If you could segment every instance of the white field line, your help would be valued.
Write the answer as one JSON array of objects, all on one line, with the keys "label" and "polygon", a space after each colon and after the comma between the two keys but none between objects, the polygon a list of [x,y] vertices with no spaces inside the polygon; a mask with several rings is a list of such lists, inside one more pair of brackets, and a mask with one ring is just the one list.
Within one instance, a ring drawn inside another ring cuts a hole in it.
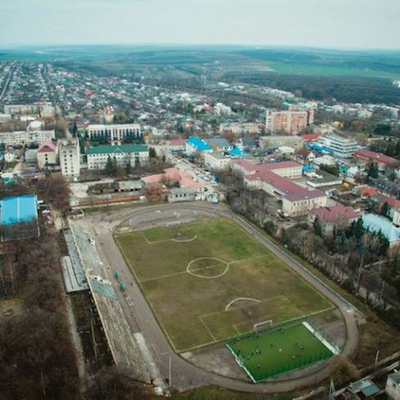
[{"label": "white field line", "polygon": [[148,245],[150,245],[162,243],[169,242],[188,243],[193,241],[197,239],[197,235],[189,239],[174,239],[176,238],[168,239],[164,239],[156,241],[149,241],[143,232],[144,231],[140,231],[141,235]]},{"label": "white field line", "polygon": [[217,340],[211,331],[208,326],[204,321],[201,316],[199,318],[203,325],[206,329],[207,331],[214,341],[215,342],[217,342]]},{"label": "white field line", "polygon": [[[229,263],[223,260],[217,258],[211,257],[200,257],[190,261],[186,268],[186,272],[191,275],[199,278],[206,279],[213,279],[218,278],[224,275],[228,272],[229,268]],[[204,260],[214,260],[226,265],[226,267],[224,271],[218,275],[212,276],[204,276],[196,273],[190,270],[190,266],[197,261]]]},{"label": "white field line", "polygon": [[[140,281],[140,282],[144,282],[161,279],[167,278],[175,276],[187,274],[187,273],[186,269],[185,271],[182,271],[170,274],[163,275],[151,278],[147,278]],[[200,271],[206,269],[214,268],[219,266],[221,264],[214,264],[216,265],[211,265],[194,269],[193,271]]]},{"label": "white field line", "polygon": [[244,297],[239,297],[237,298],[236,298],[229,303],[228,304],[225,308],[225,311],[228,311],[229,307],[237,301],[248,301],[260,303],[263,301],[257,299]]},{"label": "white field line", "polygon": [[[263,300],[259,301],[262,303],[266,303],[272,300],[277,299],[282,299],[288,301],[286,302],[290,302],[285,296],[281,295],[279,296],[273,297]],[[223,310],[221,311],[216,311],[211,313],[205,314],[202,315],[202,318],[205,318],[210,316],[227,312],[229,312],[230,311]],[[239,310],[243,308],[247,308],[245,306],[241,307],[235,308],[235,310]],[[247,320],[243,322],[248,322]],[[241,324],[242,322],[238,323]],[[252,321],[251,319],[250,321]],[[237,323],[236,325],[238,325]]]},{"label": "white field line", "polygon": [[[143,279],[139,281],[138,279],[138,282],[144,282],[161,279],[182,275],[188,273],[186,269],[185,271],[176,272],[176,273],[167,274],[155,277]],[[259,255],[261,256],[257,256],[250,258],[245,259],[230,261],[232,262],[218,261],[220,262],[228,264],[229,266],[232,264],[238,264],[242,262],[249,261],[260,258],[265,257],[267,256],[265,255]],[[207,269],[218,267],[220,264],[216,264],[214,265],[210,265],[208,266],[191,269],[192,272],[195,272]],[[209,279],[216,278],[215,276],[213,277],[209,277]],[[215,258],[209,257],[213,260]],[[191,262],[192,262],[196,260],[192,260]]]},{"label": "white field line", "polygon": [[304,321],[302,324],[306,329],[307,329],[319,340],[335,355],[339,354],[341,352],[340,351],[330,344],[319,332],[314,329],[311,325]]}]

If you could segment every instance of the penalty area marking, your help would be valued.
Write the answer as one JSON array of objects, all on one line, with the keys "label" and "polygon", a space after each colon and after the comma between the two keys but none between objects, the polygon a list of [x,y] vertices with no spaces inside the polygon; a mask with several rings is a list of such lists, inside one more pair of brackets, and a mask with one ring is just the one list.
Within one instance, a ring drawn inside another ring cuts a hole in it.
[{"label": "penalty area marking", "polygon": [[[223,260],[213,257],[201,257],[193,260],[189,262],[188,266],[187,264],[186,272],[193,276],[205,279],[211,279],[218,278],[226,274],[229,269],[229,263]],[[201,260],[212,260],[217,261],[223,264],[225,264],[226,267],[224,271],[218,275],[212,276],[206,276],[198,274],[190,270],[191,265],[196,262]]]},{"label": "penalty area marking", "polygon": [[140,232],[143,238],[146,242],[146,243],[150,245],[162,243],[167,242],[173,241],[172,242],[184,243],[188,243],[193,241],[197,239],[197,235],[189,239],[174,239],[176,238],[168,239],[164,239],[156,241],[149,241],[143,232],[142,231]]},{"label": "penalty area marking", "polygon": [[243,297],[239,297],[233,300],[225,307],[225,311],[228,311],[229,307],[237,301],[250,301],[258,303],[261,303],[261,300],[250,298]]}]

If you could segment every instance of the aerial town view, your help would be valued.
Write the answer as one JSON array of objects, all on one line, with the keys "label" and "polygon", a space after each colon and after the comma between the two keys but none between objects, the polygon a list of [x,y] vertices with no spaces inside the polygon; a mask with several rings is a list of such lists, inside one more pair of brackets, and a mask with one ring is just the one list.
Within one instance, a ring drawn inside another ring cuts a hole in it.
[{"label": "aerial town view", "polygon": [[121,400],[136,399],[213,400],[400,399],[400,1],[343,1],[206,0],[200,3],[189,0],[17,0],[2,2],[0,32],[0,400]]}]

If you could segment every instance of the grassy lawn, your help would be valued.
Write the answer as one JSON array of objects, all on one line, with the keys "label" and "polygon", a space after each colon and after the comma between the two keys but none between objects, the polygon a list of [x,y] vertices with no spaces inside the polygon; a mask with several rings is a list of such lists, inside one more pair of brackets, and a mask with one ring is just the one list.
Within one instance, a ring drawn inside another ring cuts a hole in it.
[{"label": "grassy lawn", "polygon": [[345,77],[350,76],[372,78],[386,78],[393,79],[398,78],[399,74],[389,72],[357,68],[338,67],[334,66],[326,65],[299,64],[276,62],[270,62],[268,65],[274,70],[280,73],[287,74],[294,74],[314,76],[325,76],[329,77],[334,76]]},{"label": "grassy lawn", "polygon": [[116,241],[148,300],[158,320],[176,351],[181,352],[217,342],[252,330],[255,323],[272,319],[276,323],[331,309],[331,303],[295,273],[283,262],[229,219],[220,218],[216,220],[201,219],[195,222],[169,228],[160,228],[117,235]]},{"label": "grassy lawn", "polygon": [[230,341],[227,346],[235,355],[253,380],[258,381],[310,364],[317,361],[331,357],[334,354],[304,326],[301,323],[290,327],[266,332],[258,336],[253,335],[249,337],[237,340]]}]

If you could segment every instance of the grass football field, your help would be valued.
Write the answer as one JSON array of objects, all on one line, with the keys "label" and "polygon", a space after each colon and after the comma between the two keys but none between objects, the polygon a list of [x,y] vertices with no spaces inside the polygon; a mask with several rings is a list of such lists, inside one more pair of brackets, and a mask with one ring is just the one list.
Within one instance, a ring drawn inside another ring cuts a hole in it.
[{"label": "grass football field", "polygon": [[269,331],[262,333],[258,336],[253,335],[242,339],[233,339],[227,345],[230,350],[244,367],[247,373],[252,377],[253,381],[257,382],[294,369],[311,364],[311,363],[331,357],[334,354],[302,324],[298,324],[291,327]]},{"label": "grass football field", "polygon": [[164,227],[115,235],[116,241],[159,322],[176,351],[183,352],[214,343],[251,331],[256,323],[272,320],[274,324],[329,310],[333,308],[331,303],[271,252],[229,219],[200,219],[194,222],[168,228]]}]

